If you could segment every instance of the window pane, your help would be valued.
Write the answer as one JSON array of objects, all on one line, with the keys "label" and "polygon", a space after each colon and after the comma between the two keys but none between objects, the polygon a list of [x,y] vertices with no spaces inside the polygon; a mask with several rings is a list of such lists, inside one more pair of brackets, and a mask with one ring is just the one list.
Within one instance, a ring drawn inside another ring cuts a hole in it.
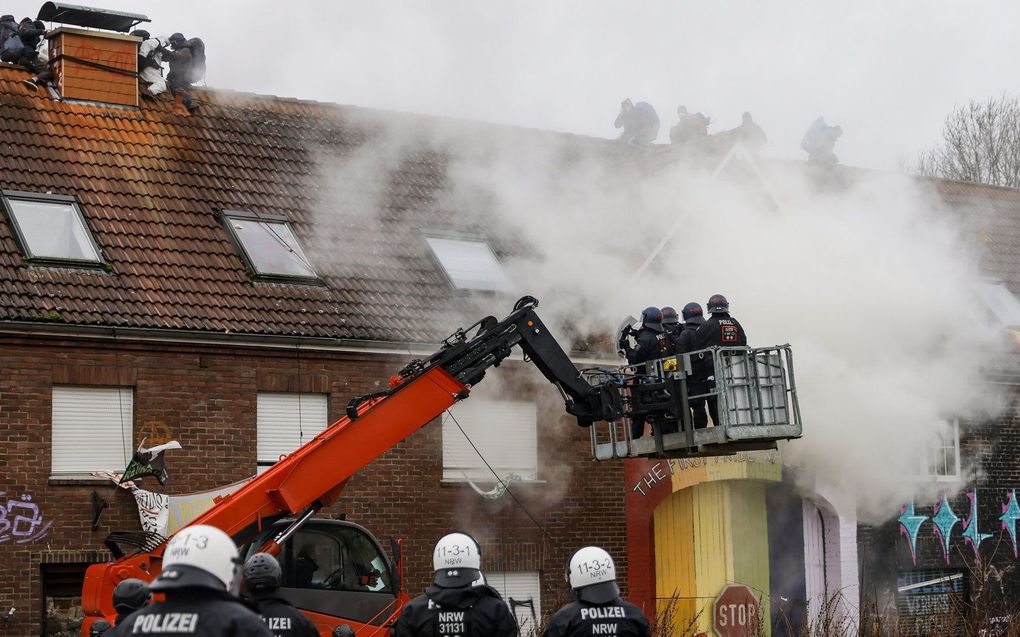
[{"label": "window pane", "polygon": [[536,632],[542,616],[540,593],[541,588],[539,574],[533,571],[527,572],[497,572],[486,572],[486,583],[499,591],[504,600],[511,608],[517,620],[521,635],[530,635]]},{"label": "window pane", "polygon": [[99,257],[91,241],[87,230],[74,205],[70,203],[9,199],[10,204],[18,227],[27,244],[31,257],[99,261]]},{"label": "window pane", "polygon": [[483,241],[450,239],[431,237],[426,237],[427,242],[456,288],[482,290],[503,290],[508,287],[505,273],[488,244]]},{"label": "window pane", "polygon": [[975,285],[976,292],[987,307],[1001,323],[1007,326],[1020,327],[1020,302],[1003,283],[992,283],[984,282]]},{"label": "window pane", "polygon": [[306,277],[317,277],[297,240],[286,223],[259,221],[229,217],[228,220],[254,266],[258,274],[265,274]]},{"label": "window pane", "polygon": [[124,470],[133,452],[132,403],[132,389],[125,388],[54,386],[52,390],[52,425],[51,470],[53,474],[68,473],[84,473],[100,470],[120,472]]},{"label": "window pane", "polygon": [[442,422],[444,480],[470,479],[490,485],[497,481],[479,455],[479,451],[501,480],[537,480],[537,412],[535,403],[520,401],[496,401],[475,398],[458,403],[444,416]]},{"label": "window pane", "polygon": [[328,394],[312,394],[259,392],[257,396],[257,460],[259,467],[259,473],[279,460],[280,456],[289,454],[312,439],[328,426]]}]

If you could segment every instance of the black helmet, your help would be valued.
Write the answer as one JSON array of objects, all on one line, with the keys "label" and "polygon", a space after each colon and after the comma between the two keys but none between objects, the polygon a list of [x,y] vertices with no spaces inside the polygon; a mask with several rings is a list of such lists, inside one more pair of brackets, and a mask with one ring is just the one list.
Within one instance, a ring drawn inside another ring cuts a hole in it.
[{"label": "black helmet", "polygon": [[699,324],[704,323],[703,309],[701,305],[695,302],[687,303],[682,310],[682,315],[685,323],[694,324]]},{"label": "black helmet", "polygon": [[147,40],[151,38],[151,36],[149,32],[140,28],[129,33],[130,36],[139,37],[143,39],[143,40]]},{"label": "black helmet", "polygon": [[679,317],[677,311],[672,307],[668,306],[664,306],[661,311],[661,322],[664,326],[669,325],[675,325],[679,323]]},{"label": "black helmet", "polygon": [[146,605],[150,598],[150,593],[147,584],[139,579],[133,578],[129,578],[120,582],[115,588],[113,594],[113,605],[118,614],[122,615],[126,615]]},{"label": "black helmet", "polygon": [[282,574],[281,568],[275,557],[268,553],[261,552],[255,554],[246,561],[243,570],[243,577],[249,591],[253,593],[268,591],[274,591],[280,587]]},{"label": "black helmet", "polygon": [[729,313],[729,304],[725,296],[721,294],[713,294],[708,301],[708,309],[709,313]]},{"label": "black helmet", "polygon": [[643,327],[647,327],[656,331],[662,331],[662,321],[663,315],[661,309],[651,306],[649,306],[642,311],[641,322]]},{"label": "black helmet", "polygon": [[169,36],[168,41],[172,46],[178,46],[184,43],[186,39],[184,35],[180,32],[176,32]]},{"label": "black helmet", "polygon": [[101,637],[112,628],[111,624],[105,619],[97,619],[89,626],[89,633],[90,637]]}]

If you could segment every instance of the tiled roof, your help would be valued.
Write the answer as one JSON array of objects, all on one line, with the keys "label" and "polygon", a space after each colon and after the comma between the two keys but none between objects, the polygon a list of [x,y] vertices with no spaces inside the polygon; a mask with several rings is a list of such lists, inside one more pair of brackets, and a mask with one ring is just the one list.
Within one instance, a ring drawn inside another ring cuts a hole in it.
[{"label": "tiled roof", "polygon": [[[482,212],[457,209],[444,194],[446,156],[428,143],[401,147],[399,160],[383,162],[362,156],[360,146],[367,140],[384,138],[397,125],[406,133],[443,120],[265,96],[201,91],[202,113],[191,118],[172,114],[171,104],[147,102],[139,109],[57,102],[20,84],[28,72],[0,63],[0,188],[76,196],[112,272],[54,268],[24,264],[11,228],[0,216],[0,321],[52,320],[66,324],[432,343],[475,314],[476,303],[491,313],[511,304],[485,295],[455,293],[434,263],[421,232],[458,232],[485,237],[487,228]],[[325,285],[267,283],[250,279],[244,262],[216,214],[217,209],[279,213],[286,216]],[[488,236],[498,255],[514,248],[511,238]]]},{"label": "tiled roof", "polygon": [[[51,321],[59,324],[183,330],[203,332],[433,343],[468,318],[510,307],[511,300],[453,292],[427,250],[422,232],[456,232],[486,237],[500,256],[528,250],[497,231],[482,204],[469,209],[449,192],[444,135],[552,139],[615,166],[660,163],[670,148],[636,149],[596,139],[492,125],[475,124],[266,96],[201,90],[202,109],[196,117],[175,116],[168,102],[147,102],[139,109],[57,102],[20,84],[28,72],[0,63],[0,188],[76,196],[112,272],[26,265],[6,219],[0,218],[0,321]],[[294,285],[253,280],[215,211],[222,209],[284,214],[289,220],[324,285]],[[934,188],[947,203],[968,216],[986,249],[985,268],[1020,295],[1020,191],[938,180]]]},{"label": "tiled roof", "polygon": [[966,219],[968,229],[981,247],[982,268],[989,276],[1001,279],[1014,294],[1020,297],[1020,190],[958,181],[936,180],[933,185],[943,200]]}]

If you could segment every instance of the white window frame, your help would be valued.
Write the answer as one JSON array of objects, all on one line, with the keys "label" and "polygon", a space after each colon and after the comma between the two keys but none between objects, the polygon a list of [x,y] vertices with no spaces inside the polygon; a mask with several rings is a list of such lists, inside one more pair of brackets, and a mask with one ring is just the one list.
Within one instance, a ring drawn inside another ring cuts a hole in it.
[{"label": "white window frame", "polygon": [[[277,214],[230,210],[221,212],[223,222],[235,244],[240,251],[247,265],[256,278],[263,280],[287,282],[318,283],[320,279],[287,217]],[[307,270],[308,274],[272,272],[260,269],[248,246],[234,226],[233,221],[258,224],[279,243],[280,247],[293,253],[294,260]],[[290,245],[279,233],[273,230],[271,226],[281,226],[293,239],[294,245]]]},{"label": "white window frame", "polygon": [[534,604],[535,617],[533,618],[528,610],[524,608],[511,608],[517,620],[521,635],[538,635],[537,631],[542,621],[541,592],[541,577],[538,571],[493,571],[485,573],[486,583],[497,590],[501,595],[505,603],[510,606],[511,596],[520,601],[527,601],[518,599],[521,590],[531,594]]},{"label": "white window frame", "polygon": [[[462,482],[469,481],[491,485],[498,481],[478,453],[490,464],[500,480],[504,480],[513,472],[523,481],[538,481],[537,404],[531,401],[490,400],[478,397],[473,397],[459,403],[442,415],[443,467],[443,482]],[[505,453],[516,448],[519,454],[507,460]],[[505,414],[510,420],[492,421],[501,414]],[[478,448],[477,453],[471,443]]]},{"label": "white window frame", "polygon": [[51,390],[51,478],[93,478],[92,471],[123,472],[134,453],[134,432],[133,387],[119,387],[68,385],[54,385]]},{"label": "white window frame", "polygon": [[[328,426],[329,394],[322,393],[275,392],[259,391],[256,398],[256,475],[261,473],[279,461],[281,455],[288,455],[311,440]],[[269,427],[277,427],[285,430],[273,432],[265,430]]]},{"label": "white window frame", "polygon": [[[961,478],[960,451],[959,419],[952,419],[944,434],[940,433],[937,439],[930,441],[919,459],[918,471],[921,478],[925,480],[933,480],[937,482],[958,482]],[[941,465],[945,466],[947,458],[951,458],[955,469],[955,474],[940,473],[937,466],[933,472],[932,458],[935,453],[941,454]]]},{"label": "white window frame", "polygon": [[[429,234],[424,236],[424,240],[435,262],[453,289],[463,291],[506,291],[509,287],[509,280],[503,266],[486,240],[480,237],[456,236]],[[450,248],[454,244],[459,244],[480,246],[483,252],[482,257],[483,261],[492,261],[483,265],[489,271],[487,277],[472,279],[470,275],[458,269],[453,269],[451,264],[444,260],[443,253],[444,248]]]},{"label": "white window frame", "polygon": [[[4,190],[0,192],[4,209],[17,241],[27,259],[31,262],[54,265],[71,266],[87,268],[104,268],[101,251],[76,199],[71,196],[11,190]],[[66,206],[71,216],[71,221],[85,238],[87,247],[91,249],[92,257],[68,257],[36,254],[15,213],[13,203],[17,201],[51,205]]]}]

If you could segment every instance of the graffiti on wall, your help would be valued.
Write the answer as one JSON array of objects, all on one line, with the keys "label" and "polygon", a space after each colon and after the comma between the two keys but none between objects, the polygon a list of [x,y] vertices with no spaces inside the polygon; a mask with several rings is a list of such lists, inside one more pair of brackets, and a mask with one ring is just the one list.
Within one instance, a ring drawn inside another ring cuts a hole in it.
[{"label": "graffiti on wall", "polygon": [[632,491],[644,497],[655,486],[670,479],[675,474],[690,470],[704,469],[710,466],[718,466],[733,463],[758,463],[778,466],[782,462],[778,451],[765,451],[756,453],[742,452],[728,456],[704,458],[680,458],[656,462],[632,487]]},{"label": "graffiti on wall", "polygon": [[46,522],[38,505],[32,501],[32,494],[23,494],[18,498],[8,498],[4,502],[5,492],[0,491],[0,543],[11,541],[22,544],[38,540],[46,536],[53,522]]},{"label": "graffiti on wall", "polygon": [[[898,519],[900,532],[907,542],[913,563],[917,563],[916,548],[917,540],[924,524],[930,520],[934,534],[938,538],[946,564],[950,563],[951,543],[954,530],[959,525],[959,534],[971,549],[976,560],[980,560],[980,548],[983,542],[993,537],[993,533],[983,532],[979,529],[978,511],[978,494],[975,488],[966,493],[969,507],[966,516],[961,519],[953,509],[946,495],[942,496],[939,502],[935,504],[931,516],[918,514],[913,499],[901,509],[901,514]],[[1002,527],[1010,537],[1014,557],[1018,557],[1017,523],[1020,518],[1020,510],[1014,489],[1008,492],[1006,499],[1001,508],[1002,514],[999,518]]]}]

